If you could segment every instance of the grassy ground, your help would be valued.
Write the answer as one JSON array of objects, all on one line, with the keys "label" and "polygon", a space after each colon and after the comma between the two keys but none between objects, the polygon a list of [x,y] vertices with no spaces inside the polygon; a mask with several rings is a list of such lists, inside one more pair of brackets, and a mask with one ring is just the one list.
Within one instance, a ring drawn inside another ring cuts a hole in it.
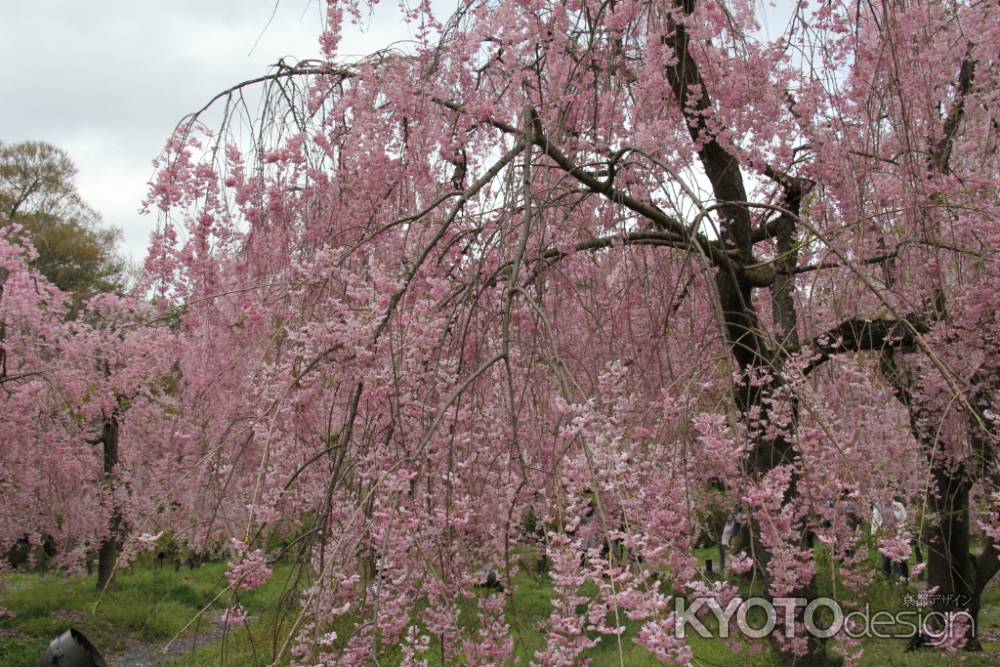
[{"label": "grassy ground", "polygon": [[[980,620],[981,636],[987,639],[984,653],[942,656],[931,651],[905,652],[905,640],[878,640],[864,642],[865,653],[861,667],[940,667],[957,664],[973,667],[1000,666],[1000,587],[995,586],[988,591]],[[548,616],[552,591],[551,581],[545,577],[521,571],[513,580],[513,604],[516,614],[510,621],[515,630],[518,666],[529,665],[534,652],[544,645],[544,636],[538,627]],[[270,664],[270,640],[274,633],[274,615],[267,614],[248,628],[241,629],[226,640],[224,652],[220,643],[200,649],[183,661],[171,663],[172,667],[187,665],[208,667],[222,664],[261,667]],[[782,661],[767,647],[753,649],[745,647],[735,653],[722,641],[694,636],[689,641],[695,654],[695,664],[707,667],[781,667]],[[613,638],[605,638],[585,655],[594,667],[652,667],[660,664],[653,655],[633,643],[638,627],[630,623],[621,643],[621,656],[618,644]],[[903,595],[918,589],[877,580],[867,593],[874,609],[899,610],[903,608]],[[389,650],[379,660],[382,667],[397,666],[401,659],[400,653]],[[432,643],[427,662],[434,667],[444,667],[438,645]]]},{"label": "grassy ground", "polygon": [[[119,573],[117,586],[102,597],[97,590],[94,576],[66,578],[51,574],[44,576],[20,573],[4,575],[4,586],[0,588],[0,607],[14,612],[14,616],[0,617],[0,664],[4,667],[36,667],[39,659],[51,640],[72,626],[84,633],[105,656],[118,654],[137,642],[167,642],[179,632],[208,604],[211,609],[185,632],[185,637],[215,628],[225,601],[211,602],[217,593],[225,588],[225,564],[213,563],[191,570],[184,568],[177,572],[170,566],[140,565]],[[278,576],[267,587],[242,595],[241,603],[251,616],[258,615],[271,606],[280,591]]]},{"label": "grassy ground", "polygon": [[[120,575],[118,587],[99,603],[92,577],[66,579],[28,574],[8,575],[0,604],[16,613],[16,617],[0,619],[0,664],[4,667],[34,667],[49,641],[72,624],[83,632],[106,654],[116,655],[135,642],[167,642],[225,587],[223,564],[209,564],[194,570],[138,566]],[[280,595],[288,586],[289,567],[279,567],[267,586],[240,598],[252,620],[218,640],[166,664],[172,667],[269,666],[276,647],[275,638],[286,634],[294,614],[278,615]],[[1000,666],[1000,586],[994,586],[987,592],[980,620],[981,635],[986,639],[984,653],[944,657],[929,651],[906,653],[904,640],[866,641],[863,667],[930,667],[959,664],[975,667]],[[549,613],[552,588],[547,576],[521,572],[513,580],[513,601],[516,614],[510,618],[517,639],[517,665],[528,665],[534,652],[545,643],[539,627]],[[729,666],[777,667],[782,663],[769,649],[732,651],[721,640],[690,638],[697,664],[708,667]],[[587,654],[595,667],[621,665],[640,667],[659,665],[653,656],[632,642],[638,627],[631,623],[622,639],[621,652],[614,638],[605,638]],[[873,608],[893,610],[903,609],[903,593],[917,590],[878,580],[867,593]],[[187,632],[203,633],[214,625],[225,602],[217,602],[208,614]],[[401,656],[390,649],[379,664],[385,666],[398,664]],[[438,647],[432,644],[429,660],[431,665],[442,665]]]}]

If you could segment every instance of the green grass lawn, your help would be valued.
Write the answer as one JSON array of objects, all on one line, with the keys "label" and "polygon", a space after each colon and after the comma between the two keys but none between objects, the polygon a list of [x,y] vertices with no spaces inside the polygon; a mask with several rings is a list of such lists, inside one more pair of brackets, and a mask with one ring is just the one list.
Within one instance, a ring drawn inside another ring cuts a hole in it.
[{"label": "green grass lawn", "polygon": [[[0,607],[12,611],[15,615],[0,618],[0,666],[5,667],[36,667],[39,659],[51,640],[72,626],[84,633],[105,656],[117,654],[136,642],[167,642],[191,622],[207,604],[209,611],[187,629],[184,634],[201,633],[216,626],[219,615],[228,602],[227,595],[212,604],[213,598],[227,586],[224,563],[211,563],[192,570],[184,568],[177,572],[169,565],[162,568],[149,564],[138,565],[118,573],[117,585],[103,596],[97,591],[94,576],[64,577],[54,574],[45,575],[18,573],[3,575],[4,584],[0,589]],[[271,582],[263,588],[241,595],[241,603],[251,616],[259,615],[273,604],[280,591],[281,574],[289,568],[278,568]]]},{"label": "green grass lawn", "polygon": [[[539,627],[549,614],[552,585],[548,577],[520,571],[513,580],[513,615],[508,619],[515,631],[518,666],[529,666],[533,653],[544,645],[544,637]],[[172,667],[187,665],[206,667],[224,664],[258,666],[268,665],[275,617],[268,613],[248,629],[242,628],[226,640],[224,652],[220,643],[200,649],[183,661],[171,663]],[[932,651],[906,652],[904,640],[875,640],[864,643],[865,655],[861,662],[862,667],[942,667],[955,664],[977,667],[1000,666],[1000,641],[986,642],[984,653],[942,656]],[[782,661],[768,646],[746,647],[734,654],[723,641],[692,636],[689,640],[695,656],[695,664],[707,667],[781,667]],[[632,640],[638,630],[637,624],[628,624],[619,656],[618,642],[607,636],[585,655],[594,667],[611,667],[623,664],[629,667],[646,667],[660,664],[653,655],[636,645]],[[915,589],[877,580],[867,593],[875,609],[902,609],[904,592]],[[1000,587],[994,586],[987,594],[980,620],[982,630],[995,637],[1000,627]],[[384,667],[399,665],[401,654],[388,649],[379,662]],[[430,665],[444,667],[440,657],[440,647],[433,642],[427,658]]]},{"label": "green grass lawn", "polygon": [[[118,586],[101,600],[92,577],[62,578],[56,575],[6,574],[1,606],[16,612],[14,617],[0,619],[0,664],[4,667],[34,667],[49,641],[72,624],[84,633],[107,655],[115,655],[134,642],[166,642],[175,635],[226,586],[223,564],[213,563],[194,570],[138,565],[119,575]],[[221,664],[251,667],[270,665],[275,651],[295,619],[294,597],[283,597],[282,592],[294,588],[289,578],[294,568],[280,565],[265,588],[241,595],[241,602],[252,618],[247,625],[235,628],[224,636],[167,664],[173,667],[214,667]],[[942,656],[930,651],[906,653],[904,640],[866,640],[863,667],[927,667],[960,664],[975,667],[1000,666],[1000,586],[995,585],[987,591],[980,620],[981,635],[985,640],[985,653]],[[513,580],[513,614],[508,618],[515,632],[518,665],[528,665],[535,651],[542,647],[545,640],[539,625],[548,617],[552,587],[549,577],[521,571]],[[768,647],[746,648],[734,653],[723,641],[695,636],[689,639],[698,665],[776,667],[782,664]],[[621,665],[641,667],[659,664],[652,655],[632,643],[639,625],[628,624],[620,646],[614,638],[605,637],[586,655],[595,667]],[[865,595],[876,609],[902,609],[904,592],[915,589],[877,580]],[[216,626],[219,613],[228,602],[228,593],[186,632],[201,633]],[[388,646],[380,665],[398,665],[402,656]],[[429,664],[442,666],[439,647],[432,643]],[[831,582],[821,582],[821,589]]]}]

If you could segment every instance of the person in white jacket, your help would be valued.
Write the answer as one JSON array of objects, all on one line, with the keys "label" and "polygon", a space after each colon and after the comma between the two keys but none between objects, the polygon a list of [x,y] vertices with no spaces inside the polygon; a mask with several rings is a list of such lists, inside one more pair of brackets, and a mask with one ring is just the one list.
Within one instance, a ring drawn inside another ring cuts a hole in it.
[{"label": "person in white jacket", "polygon": [[[907,560],[897,561],[882,555],[882,572],[887,577],[909,578],[909,570]],[[900,498],[896,495],[893,499],[891,506],[897,536],[902,536],[905,530],[908,513]],[[883,518],[878,508],[873,505],[872,509],[871,528],[872,535],[876,535],[883,528]]]}]

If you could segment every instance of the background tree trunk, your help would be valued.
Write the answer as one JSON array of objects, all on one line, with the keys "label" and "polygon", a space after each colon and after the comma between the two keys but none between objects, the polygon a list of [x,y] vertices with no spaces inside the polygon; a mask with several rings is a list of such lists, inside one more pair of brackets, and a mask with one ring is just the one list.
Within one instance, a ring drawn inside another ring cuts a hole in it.
[{"label": "background tree trunk", "polygon": [[[973,621],[965,645],[967,650],[981,650],[978,634],[980,603],[983,590],[1000,569],[997,550],[991,539],[984,536],[983,552],[978,557],[972,553],[972,532],[970,522],[970,494],[975,476],[963,465],[957,466],[939,450],[936,434],[921,426],[921,409],[911,390],[912,381],[898,364],[894,353],[890,351],[880,355],[880,364],[883,375],[892,385],[898,399],[907,407],[910,417],[911,432],[922,445],[931,467],[931,477],[925,498],[927,513],[922,538],[927,548],[926,568],[928,588],[935,589],[934,611],[948,614],[967,613]],[[989,406],[989,395],[982,390],[972,393],[970,404],[977,414],[970,416],[968,433],[973,449],[982,460],[993,460],[996,435],[984,415]],[[915,645],[923,642],[925,638],[915,638]]]},{"label": "background tree trunk", "polygon": [[115,572],[120,549],[120,536],[122,525],[121,515],[114,498],[115,486],[115,470],[119,457],[119,426],[116,412],[105,420],[102,431],[101,442],[103,449],[103,485],[112,498],[113,509],[107,537],[101,543],[98,554],[97,588],[102,590],[114,585]]},{"label": "background tree trunk", "polygon": [[978,624],[979,594],[976,583],[976,570],[974,558],[970,553],[969,498],[970,485],[967,480],[945,470],[940,466],[936,466],[932,472],[932,481],[927,498],[927,506],[931,516],[924,529],[924,540],[928,548],[927,567],[929,588],[937,588],[933,610],[948,614],[967,612],[974,622],[969,634],[966,647],[973,650],[980,649],[976,629]]}]

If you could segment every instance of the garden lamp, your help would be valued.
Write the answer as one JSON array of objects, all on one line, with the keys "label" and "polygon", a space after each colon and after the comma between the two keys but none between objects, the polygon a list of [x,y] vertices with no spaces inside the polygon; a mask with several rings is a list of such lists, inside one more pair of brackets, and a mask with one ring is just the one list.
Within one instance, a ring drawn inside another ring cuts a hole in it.
[{"label": "garden lamp", "polygon": [[75,629],[71,628],[52,641],[39,663],[39,667],[108,667],[99,652],[84,635]]}]

